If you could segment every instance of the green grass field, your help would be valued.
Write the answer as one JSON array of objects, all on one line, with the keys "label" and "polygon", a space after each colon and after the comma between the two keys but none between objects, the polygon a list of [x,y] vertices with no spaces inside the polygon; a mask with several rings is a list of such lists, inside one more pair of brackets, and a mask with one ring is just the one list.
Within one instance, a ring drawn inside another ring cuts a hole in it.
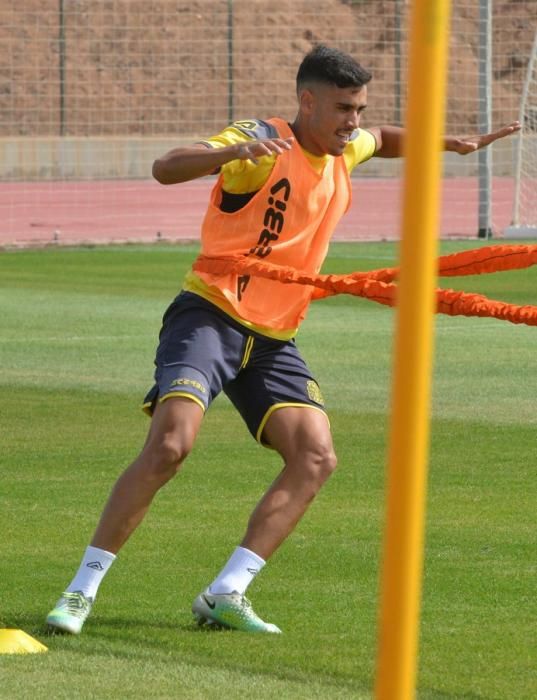
[{"label": "green grass field", "polygon": [[[152,379],[152,363],[162,312],[177,290],[197,248],[165,246],[30,250],[0,253],[1,360],[0,547],[0,627],[21,628],[50,647],[47,654],[0,656],[0,699],[27,698],[229,698],[328,699],[371,698],[375,670],[379,566],[382,544],[385,470],[394,312],[371,302],[342,296],[313,304],[298,343],[320,383],[329,408],[340,467],[294,532],[248,591],[258,613],[283,628],[281,637],[198,631],[190,617],[191,600],[210,582],[241,538],[249,512],[280,467],[275,454],[256,445],[226,399],[220,397],[208,413],[198,443],[180,475],[159,494],[146,521],[127,544],[103,584],[93,614],[80,637],[45,636],[44,617],[74,573],[112,483],[141,447],[149,423],[138,407]],[[537,696],[536,518],[537,329],[488,319],[437,317],[426,545],[418,685],[419,699],[534,700]],[[446,284],[516,303],[537,304],[537,268],[450,281]],[[344,272],[396,265],[393,244],[334,244],[325,271]],[[477,246],[477,242],[443,244],[443,252]]]}]

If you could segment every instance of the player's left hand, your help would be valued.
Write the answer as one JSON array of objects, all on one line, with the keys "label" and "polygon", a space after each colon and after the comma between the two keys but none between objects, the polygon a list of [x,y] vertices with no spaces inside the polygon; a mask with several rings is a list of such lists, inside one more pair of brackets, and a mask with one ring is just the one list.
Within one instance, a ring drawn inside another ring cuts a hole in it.
[{"label": "player's left hand", "polygon": [[476,135],[462,138],[449,136],[445,138],[445,150],[455,152],[461,155],[469,154],[489,145],[495,141],[517,132],[523,127],[519,121],[515,121],[489,134]]}]

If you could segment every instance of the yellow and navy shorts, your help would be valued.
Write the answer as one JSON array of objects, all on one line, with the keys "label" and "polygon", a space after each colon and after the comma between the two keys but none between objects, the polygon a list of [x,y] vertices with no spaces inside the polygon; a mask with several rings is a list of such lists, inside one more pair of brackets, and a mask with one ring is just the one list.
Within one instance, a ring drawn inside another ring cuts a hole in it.
[{"label": "yellow and navy shorts", "polygon": [[196,294],[182,291],[165,312],[155,362],[155,383],[144,399],[144,410],[151,415],[156,404],[172,397],[185,397],[197,402],[205,412],[222,389],[239,412],[252,435],[261,443],[264,425],[275,410],[288,406],[308,406],[324,411],[324,402],[318,385],[308,369],[293,340],[285,341],[272,339],[252,331],[234,320],[214,305]]}]

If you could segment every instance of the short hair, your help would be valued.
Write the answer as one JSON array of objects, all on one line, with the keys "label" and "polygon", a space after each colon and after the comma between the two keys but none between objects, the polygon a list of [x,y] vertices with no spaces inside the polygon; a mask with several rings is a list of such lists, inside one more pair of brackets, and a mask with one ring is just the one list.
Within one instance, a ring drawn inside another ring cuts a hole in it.
[{"label": "short hair", "polygon": [[341,88],[353,87],[361,88],[371,80],[372,75],[351,56],[337,49],[319,43],[304,58],[299,67],[296,78],[297,92],[305,83],[320,83],[331,84]]}]

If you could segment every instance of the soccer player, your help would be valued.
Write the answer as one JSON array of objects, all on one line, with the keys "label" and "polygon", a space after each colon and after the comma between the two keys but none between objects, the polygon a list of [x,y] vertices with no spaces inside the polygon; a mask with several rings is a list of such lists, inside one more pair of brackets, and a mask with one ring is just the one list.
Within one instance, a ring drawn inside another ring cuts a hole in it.
[{"label": "soccer player", "polygon": [[[255,439],[279,452],[284,467],[251,514],[244,537],[222,570],[193,603],[192,610],[199,624],[207,623],[245,631],[280,633],[279,627],[258,617],[245,595],[248,586],[282,542],[289,535],[337,464],[321,391],[293,341],[312,297],[313,288],[242,275],[190,270],[181,291],[165,313],[156,356],[155,384],[146,396],[144,408],[152,417],[147,440],[139,456],[117,480],[77,572],[46,621],[53,629],[79,634],[95,599],[99,585],[122,546],[142,520],[158,490],[176,474],[192,448],[206,410],[222,389],[238,410]],[[201,230],[201,254],[213,257],[244,255],[316,274],[320,269],[336,224],[349,206],[351,197],[350,171],[371,157],[399,157],[405,130],[391,125],[360,129],[360,119],[367,106],[367,87],[372,75],[350,56],[321,44],[304,57],[297,74],[298,112],[292,125],[281,119],[237,121],[217,135],[191,147],[174,149],[155,161],[152,175],[166,186],[218,173]],[[445,137],[445,149],[465,155],[519,129],[516,122],[494,133],[468,138]]]}]

